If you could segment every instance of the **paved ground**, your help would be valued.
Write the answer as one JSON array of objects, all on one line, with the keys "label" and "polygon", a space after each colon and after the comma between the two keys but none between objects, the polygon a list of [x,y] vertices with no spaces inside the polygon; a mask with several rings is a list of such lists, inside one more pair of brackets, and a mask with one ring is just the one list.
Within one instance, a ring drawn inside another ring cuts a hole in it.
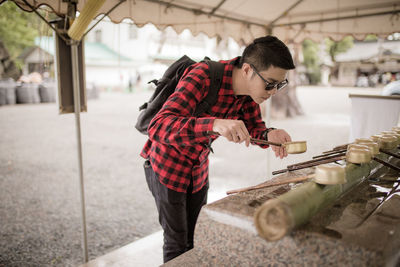
[{"label": "paved ground", "polygon": [[[81,230],[76,143],[75,122],[73,114],[59,115],[56,104],[0,106],[0,266],[75,266],[83,262],[81,246]],[[145,183],[142,167],[142,159],[138,156],[146,138],[135,130],[133,126],[137,113],[137,108],[149,97],[148,93],[129,94],[115,93],[102,93],[99,99],[88,101],[89,112],[81,115],[82,127],[83,155],[87,210],[89,257],[93,259],[155,232],[159,230],[155,205]],[[293,163],[308,159],[314,155],[348,141],[350,121],[350,102],[347,89],[336,88],[303,87],[298,89],[298,96],[307,114],[295,118],[272,122],[272,126],[286,129],[295,140],[308,140],[308,153],[288,157],[285,161],[276,159],[258,147],[247,148],[243,145],[232,144],[220,139],[213,143],[215,154],[210,156],[210,201],[224,197],[226,190],[257,184],[270,177],[269,173]]]}]

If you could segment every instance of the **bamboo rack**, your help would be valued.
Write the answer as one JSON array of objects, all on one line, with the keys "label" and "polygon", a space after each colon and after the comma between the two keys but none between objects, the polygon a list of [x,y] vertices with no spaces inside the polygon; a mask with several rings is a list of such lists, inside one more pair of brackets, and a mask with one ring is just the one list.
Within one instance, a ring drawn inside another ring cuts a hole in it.
[{"label": "bamboo rack", "polygon": [[[287,234],[294,228],[308,221],[311,217],[324,208],[332,203],[367,178],[371,173],[380,164],[375,161],[371,161],[370,163],[358,165],[354,164],[347,164],[345,171],[347,183],[340,185],[319,185],[312,181],[307,182],[276,198],[268,200],[256,210],[254,217],[254,222],[259,235],[269,241],[274,241],[280,239]],[[384,154],[376,156],[382,160],[387,160],[388,156]]]}]

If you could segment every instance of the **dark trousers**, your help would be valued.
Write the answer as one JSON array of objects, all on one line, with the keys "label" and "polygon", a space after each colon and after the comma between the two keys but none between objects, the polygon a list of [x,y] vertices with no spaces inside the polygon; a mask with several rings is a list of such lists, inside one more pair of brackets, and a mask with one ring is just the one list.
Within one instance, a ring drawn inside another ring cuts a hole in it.
[{"label": "dark trousers", "polygon": [[159,215],[159,221],[164,231],[164,236],[163,255],[164,263],[193,248],[193,241],[195,226],[201,207],[206,204],[207,200],[208,184],[199,191],[193,194],[191,192],[193,187],[191,182],[187,190],[187,193],[177,192],[168,188],[164,185],[160,183],[157,175],[153,170],[148,160],[147,159],[144,165],[146,179],[148,186],[154,197]]}]

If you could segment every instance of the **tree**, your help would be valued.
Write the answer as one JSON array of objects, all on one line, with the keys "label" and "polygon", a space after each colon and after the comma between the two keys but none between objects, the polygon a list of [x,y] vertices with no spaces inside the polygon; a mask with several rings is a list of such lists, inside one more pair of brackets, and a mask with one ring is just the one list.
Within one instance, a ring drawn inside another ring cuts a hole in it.
[{"label": "tree", "polygon": [[336,42],[328,38],[326,39],[325,40],[326,45],[328,54],[330,55],[332,62],[336,62],[336,55],[340,53],[346,52],[347,50],[353,46],[353,37],[349,36],[347,36],[338,42]]},{"label": "tree", "polygon": [[[9,54],[9,60],[15,62],[17,66],[21,69],[23,63],[17,58],[26,48],[34,45],[35,36],[44,35],[51,35],[51,30],[34,12],[30,13],[22,10],[13,2],[7,1],[0,6],[0,38],[6,50],[3,54]],[[37,11],[44,17],[51,18],[56,16],[51,14],[46,10],[42,9]]]},{"label": "tree", "polygon": [[[371,41],[377,41],[378,39],[379,38],[375,35],[373,34],[369,34],[365,37],[364,41],[368,42],[367,41],[373,42]],[[389,40],[389,37],[388,38]]]},{"label": "tree", "polygon": [[320,65],[321,63],[319,57],[319,46],[311,40],[308,39],[303,41],[302,46],[304,62],[303,62],[307,69],[308,79],[309,77],[310,83],[311,84],[315,84],[319,83],[321,78]]},{"label": "tree", "polygon": [[34,45],[34,40],[38,33],[37,27],[38,25],[38,19],[35,14],[26,12],[22,10],[12,2],[8,1],[0,6],[0,38],[10,55],[11,59],[15,61],[20,68],[22,62],[18,62],[17,58],[25,48]]},{"label": "tree", "polygon": [[336,63],[336,56],[340,53],[346,52],[347,50],[353,46],[353,37],[349,36],[345,37],[341,41],[337,42],[330,39],[325,39],[326,48],[326,52],[329,54],[331,59],[334,64],[334,65],[331,69],[331,77],[339,78],[338,77],[338,66]]},{"label": "tree", "polygon": [[14,61],[10,59],[10,56],[2,41],[0,39],[0,79],[4,79],[9,78],[18,79],[20,75],[20,71],[15,65]]}]

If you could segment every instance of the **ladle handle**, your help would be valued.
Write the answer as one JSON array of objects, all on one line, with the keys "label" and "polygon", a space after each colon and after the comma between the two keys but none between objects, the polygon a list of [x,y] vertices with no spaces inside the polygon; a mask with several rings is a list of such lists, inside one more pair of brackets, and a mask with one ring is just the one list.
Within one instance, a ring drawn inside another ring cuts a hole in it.
[{"label": "ladle handle", "polygon": [[328,159],[318,160],[319,161],[304,164],[294,165],[290,165],[285,169],[280,170],[271,172],[273,173],[271,174],[274,175],[286,172],[287,171],[293,171],[308,168],[320,165],[322,164],[334,162],[340,160],[342,160],[346,157],[342,155],[339,155]]},{"label": "ladle handle", "polygon": [[332,151],[328,152],[324,152],[324,154],[315,156],[314,155],[313,159],[323,158],[336,154],[340,154],[347,151],[347,149],[343,149],[341,150]]},{"label": "ladle handle", "polygon": [[345,154],[345,152],[339,152],[341,153],[337,153],[334,155],[329,155],[322,157],[317,157],[319,158],[314,157],[312,158],[314,159],[307,161],[291,165],[288,165],[287,168],[291,169],[289,168],[295,167],[301,165],[309,164],[322,161],[324,160],[328,160],[334,158],[336,158],[340,156],[344,156]]},{"label": "ladle handle", "polygon": [[272,181],[258,185],[244,188],[228,191],[226,192],[227,194],[228,195],[241,192],[245,192],[253,190],[265,188],[273,186],[281,185],[291,183],[299,182],[307,180],[314,177],[315,175],[313,174],[308,175],[299,177],[295,177],[290,179],[274,181]]},{"label": "ladle handle", "polygon": [[350,144],[343,144],[345,145],[341,145],[336,147],[331,150],[323,152],[321,153],[325,154],[338,151],[341,150],[347,150],[347,146]]},{"label": "ladle handle", "polygon": [[339,155],[337,156],[325,159],[320,160],[315,162],[311,162],[309,163],[291,166],[288,166],[289,171],[292,171],[307,168],[317,166],[322,164],[334,162],[340,160],[342,160],[346,157],[343,155]]},{"label": "ladle handle", "polygon": [[383,165],[393,169],[399,172],[400,172],[400,168],[390,163],[375,157],[372,159],[382,164]]},{"label": "ladle handle", "polygon": [[380,152],[384,153],[390,156],[392,156],[396,158],[400,159],[400,155],[396,154],[386,150],[382,149],[380,149]]},{"label": "ladle handle", "polygon": [[[278,146],[283,146],[283,144],[279,143],[272,142],[264,140],[254,138],[250,138],[250,141],[253,142],[261,144],[271,145]],[[207,132],[211,135],[216,135],[221,136],[221,134],[217,132],[211,131]]]}]

